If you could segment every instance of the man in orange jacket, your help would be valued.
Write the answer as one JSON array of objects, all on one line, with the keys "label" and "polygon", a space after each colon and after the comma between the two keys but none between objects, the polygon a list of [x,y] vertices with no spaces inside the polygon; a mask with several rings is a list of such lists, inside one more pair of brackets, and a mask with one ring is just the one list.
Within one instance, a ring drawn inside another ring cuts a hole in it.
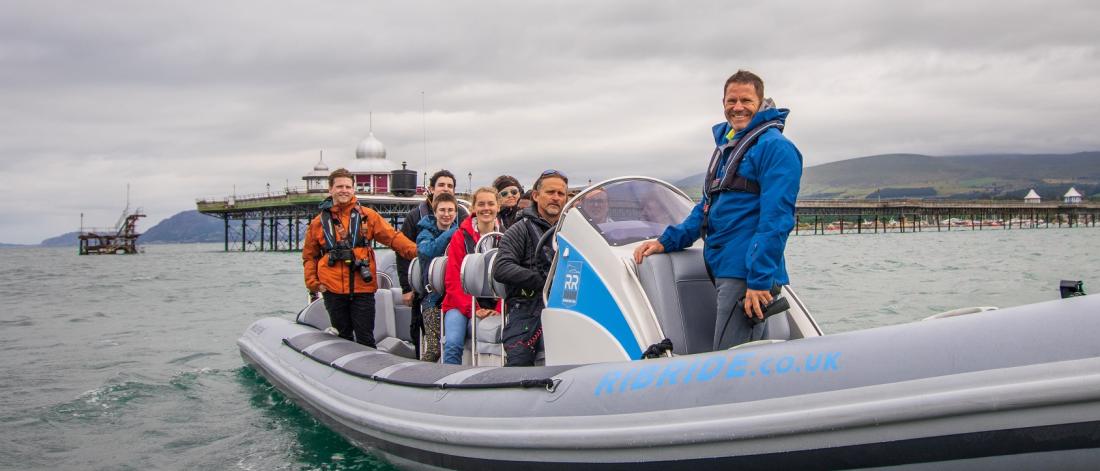
[{"label": "man in orange jacket", "polygon": [[375,348],[373,329],[375,317],[376,263],[371,241],[376,240],[392,248],[403,257],[416,258],[416,244],[395,229],[373,210],[360,206],[356,198],[353,175],[341,167],[329,175],[330,198],[321,204],[321,213],[310,222],[302,253],[306,287],[312,293],[321,292],[332,325],[342,337]]}]

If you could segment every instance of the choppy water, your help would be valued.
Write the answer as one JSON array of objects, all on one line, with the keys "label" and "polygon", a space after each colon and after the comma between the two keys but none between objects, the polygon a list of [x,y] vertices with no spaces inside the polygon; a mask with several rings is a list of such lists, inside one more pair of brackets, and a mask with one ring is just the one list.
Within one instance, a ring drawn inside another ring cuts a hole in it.
[{"label": "choppy water", "polygon": [[[7,301],[0,315],[0,421],[0,469],[393,469],[385,462],[360,451],[295,406],[244,365],[234,341],[253,320],[270,316],[292,317],[304,302],[298,253],[222,253],[219,245],[152,246],[139,256],[77,256],[74,249],[0,249],[0,296]],[[827,333],[912,321],[947,309],[979,305],[1011,306],[1056,299],[1058,279],[1084,279],[1087,289],[1100,290],[1100,230],[1082,228],[965,232],[791,237],[787,258],[794,285]]]}]

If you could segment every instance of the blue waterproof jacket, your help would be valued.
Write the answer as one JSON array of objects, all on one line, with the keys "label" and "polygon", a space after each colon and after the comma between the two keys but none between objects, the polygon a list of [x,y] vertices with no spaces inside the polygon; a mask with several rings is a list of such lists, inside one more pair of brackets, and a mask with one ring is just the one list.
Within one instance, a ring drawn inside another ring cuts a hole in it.
[{"label": "blue waterproof jacket", "polygon": [[[669,251],[681,250],[692,245],[700,236],[704,204],[711,204],[703,257],[715,278],[745,278],[748,289],[768,290],[775,284],[789,284],[783,253],[788,236],[795,223],[795,206],[802,170],[802,156],[795,146],[777,129],[773,128],[766,131],[746,153],[738,171],[740,175],[760,184],[761,193],[728,192],[716,193],[712,202],[705,196],[682,223],[667,228],[658,240]],[[765,108],[757,112],[746,129],[736,133],[735,139],[764,122],[776,119],[784,121],[789,113],[787,109]],[[722,122],[712,128],[717,146],[728,143],[727,134],[732,130],[728,122]],[[724,176],[725,160],[719,163],[718,179]]]},{"label": "blue waterproof jacket", "polygon": [[[432,259],[444,255],[451,238],[459,225],[456,220],[447,230],[438,229],[434,215],[430,214],[421,218],[417,225],[418,233],[416,240],[418,261],[421,265],[421,270],[423,278],[420,283],[426,282],[428,267]],[[430,293],[422,303],[422,307],[440,307],[443,296],[442,286],[439,291]]]}]

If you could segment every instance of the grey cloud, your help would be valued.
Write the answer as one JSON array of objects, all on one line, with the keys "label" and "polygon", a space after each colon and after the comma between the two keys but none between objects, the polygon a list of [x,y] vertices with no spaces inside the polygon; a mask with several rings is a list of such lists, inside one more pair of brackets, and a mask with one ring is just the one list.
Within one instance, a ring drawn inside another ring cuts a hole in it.
[{"label": "grey cloud", "polygon": [[[752,68],[764,76],[769,94],[793,110],[788,133],[800,146],[809,165],[875,153],[906,152],[945,154],[997,151],[1073,152],[1100,148],[1096,118],[1100,6],[1088,1],[1057,1],[1038,4],[983,1],[885,2],[848,0],[829,2],[680,2],[278,2],[159,3],[141,2],[7,2],[0,26],[0,174],[12,191],[2,213],[34,216],[0,220],[0,242],[34,242],[72,228],[71,217],[82,209],[111,221],[122,206],[117,194],[128,180],[153,220],[193,206],[194,197],[263,190],[265,184],[297,186],[323,149],[329,166],[346,164],[371,125],[394,159],[423,171],[423,121],[427,120],[429,170],[446,166],[482,185],[498,173],[512,173],[529,184],[540,168],[559,167],[579,182],[633,172],[674,179],[699,172],[709,152],[709,126],[720,119],[721,80],[738,68]],[[59,176],[66,206],[22,213],[34,198],[35,179],[43,170]],[[427,116],[420,115],[423,90]]]}]

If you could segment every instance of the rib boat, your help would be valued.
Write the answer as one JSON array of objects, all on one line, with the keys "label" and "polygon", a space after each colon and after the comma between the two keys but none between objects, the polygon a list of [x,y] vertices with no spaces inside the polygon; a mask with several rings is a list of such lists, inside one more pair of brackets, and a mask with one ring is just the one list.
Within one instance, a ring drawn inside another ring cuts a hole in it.
[{"label": "rib boat", "polygon": [[[702,241],[686,251],[650,256],[640,266],[630,259],[635,245],[658,236],[666,225],[681,220],[692,208],[690,197],[663,181],[642,177],[621,177],[592,186],[566,203],[560,221],[542,242],[556,250],[543,296],[544,357],[533,367],[503,367],[499,315],[473,323],[463,366],[417,361],[408,331],[409,311],[400,302],[400,289],[385,286],[394,273],[380,269],[374,349],[328,334],[328,317],[321,302],[310,303],[294,319],[264,318],[250,325],[237,342],[243,359],[290,399],[356,445],[405,469],[549,470],[576,469],[640,470],[673,469],[1002,468],[1093,469],[1100,459],[1100,301],[1089,295],[1003,309],[961,309],[913,322],[825,336],[794,290],[784,286],[781,295],[789,309],[769,317],[749,343],[712,352],[716,294],[702,262]],[[496,253],[490,242],[463,260],[462,283],[467,292],[482,297],[501,297],[505,290],[491,277]],[[585,197],[596,191],[606,192],[611,210],[598,217],[584,208]],[[422,290],[441,285],[441,264],[433,262]],[[667,339],[673,347],[654,356],[650,347]]]}]

